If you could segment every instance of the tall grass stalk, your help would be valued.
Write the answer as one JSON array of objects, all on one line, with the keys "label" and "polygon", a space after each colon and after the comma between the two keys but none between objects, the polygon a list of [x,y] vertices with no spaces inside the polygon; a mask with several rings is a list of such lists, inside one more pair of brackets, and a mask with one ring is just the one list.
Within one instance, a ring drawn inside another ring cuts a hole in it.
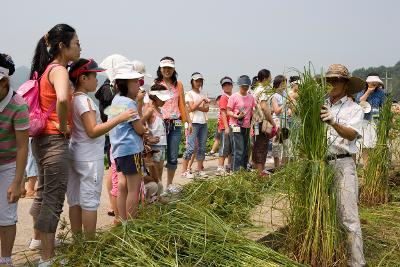
[{"label": "tall grass stalk", "polygon": [[392,124],[393,115],[391,110],[392,102],[392,97],[390,94],[386,99],[380,113],[379,120],[377,124],[377,142],[375,147],[369,152],[367,165],[363,172],[364,184],[361,193],[361,199],[363,204],[369,206],[386,203],[388,202],[389,188],[389,170],[390,166],[389,139],[389,134]]},{"label": "tall grass stalk", "polygon": [[345,251],[341,228],[338,219],[336,199],[336,190],[333,170],[326,160],[328,148],[327,127],[320,119],[320,111],[328,91],[328,87],[323,78],[321,83],[316,82],[310,70],[306,70],[301,76],[301,84],[299,88],[299,96],[295,107],[294,120],[297,124],[293,131],[293,138],[294,150],[297,160],[291,163],[286,173],[290,184],[289,189],[290,212],[289,219],[289,237],[293,253],[298,261],[315,266],[337,266],[345,264]]}]

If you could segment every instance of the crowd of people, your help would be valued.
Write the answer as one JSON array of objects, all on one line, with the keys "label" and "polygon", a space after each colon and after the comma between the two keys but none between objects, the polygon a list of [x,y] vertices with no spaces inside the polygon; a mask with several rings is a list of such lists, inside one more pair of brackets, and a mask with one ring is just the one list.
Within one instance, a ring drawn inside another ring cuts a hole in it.
[{"label": "crowd of people", "polygon": [[[143,89],[144,77],[149,77],[142,62],[130,60],[120,55],[111,55],[98,64],[92,59],[80,58],[80,43],[76,30],[65,24],[58,24],[40,38],[33,57],[30,78],[38,83],[37,99],[44,123],[39,133],[33,133],[32,128],[39,127],[31,120],[36,116],[32,106],[27,104],[24,92],[20,95],[11,89],[9,78],[16,69],[10,55],[0,54],[0,229],[1,251],[0,264],[12,265],[11,254],[16,233],[17,203],[21,193],[34,198],[30,213],[33,219],[34,235],[29,245],[31,249],[42,248],[39,266],[49,266],[54,256],[55,236],[66,195],[68,204],[71,229],[74,234],[83,233],[86,239],[94,238],[104,174],[104,155],[106,153],[111,171],[105,178],[115,224],[137,216],[139,203],[143,201],[151,203],[178,191],[173,182],[176,174],[181,135],[186,134],[186,148],[183,159],[181,176],[188,179],[208,176],[204,171],[210,100],[202,90],[204,78],[200,72],[194,72],[190,77],[191,89],[185,92],[182,82],[178,80],[174,59],[168,56],[161,59],[153,84],[147,92]],[[272,152],[275,168],[279,168],[289,160],[293,108],[298,96],[300,77],[292,76],[289,80],[283,75],[272,77],[269,70],[263,69],[252,79],[246,75],[241,75],[235,83],[230,76],[221,77],[220,85],[218,124],[215,136],[219,143],[217,175],[224,175],[253,167],[263,177],[270,173],[265,168],[268,151]],[[329,67],[325,77],[333,87],[325,105],[321,109],[321,120],[328,124],[329,150],[339,183],[341,218],[348,231],[352,266],[365,265],[362,249],[361,231],[357,205],[357,179],[353,157],[358,152],[357,141],[364,135],[363,147],[370,150],[376,141],[375,125],[385,97],[382,88],[383,84],[376,73],[369,75],[366,85],[359,78],[351,77],[346,67],[336,64]],[[97,91],[97,75],[104,71],[108,78]],[[166,187],[163,186],[162,177],[164,165],[167,170]],[[88,96],[95,91],[99,106]],[[193,172],[191,167],[195,158],[198,168]],[[363,108],[350,99],[354,94],[356,102],[363,103]],[[239,91],[232,92],[236,82]],[[28,185],[25,193],[25,179]]]}]

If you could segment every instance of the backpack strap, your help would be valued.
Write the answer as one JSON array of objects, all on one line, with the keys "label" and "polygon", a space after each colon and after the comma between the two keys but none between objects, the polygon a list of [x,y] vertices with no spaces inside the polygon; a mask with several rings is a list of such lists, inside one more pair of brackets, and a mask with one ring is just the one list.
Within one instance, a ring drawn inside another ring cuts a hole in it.
[{"label": "backpack strap", "polygon": [[[47,72],[47,78],[49,83],[50,83],[49,79],[49,75],[52,70],[56,67],[59,66],[63,66],[57,63],[52,63],[47,66],[46,69],[43,74],[39,77],[38,81],[42,78],[45,73]],[[58,100],[54,100],[49,108],[46,113],[46,116],[49,117],[51,113],[55,110],[57,101]],[[39,91],[40,89],[40,81],[39,83]],[[53,87],[55,86],[53,85],[52,85]]]}]

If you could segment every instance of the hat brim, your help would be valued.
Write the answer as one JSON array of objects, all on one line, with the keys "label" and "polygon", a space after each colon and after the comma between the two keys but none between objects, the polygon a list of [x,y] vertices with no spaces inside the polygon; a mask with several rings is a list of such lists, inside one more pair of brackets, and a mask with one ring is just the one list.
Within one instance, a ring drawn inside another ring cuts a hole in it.
[{"label": "hat brim", "polygon": [[175,65],[171,63],[160,63],[160,67],[168,67],[175,68]]},{"label": "hat brim", "polygon": [[369,83],[375,82],[380,84],[383,85],[383,81],[379,78],[373,78],[367,77],[366,82]]},{"label": "hat brim", "polygon": [[[354,76],[349,78],[344,77],[340,75],[333,74],[333,75],[324,76],[325,79],[330,78],[343,78],[348,80],[348,86],[346,92],[349,94],[355,94],[361,91],[365,88],[366,83],[360,78]],[[319,75],[317,75],[313,78],[319,83],[321,82],[321,76]]]},{"label": "hat brim", "polygon": [[348,83],[347,93],[351,94],[355,94],[365,89],[366,83],[365,81],[364,81],[360,78],[354,76],[349,78]]},{"label": "hat brim", "polygon": [[144,77],[144,75],[143,74],[135,73],[124,73],[122,74],[116,74],[114,78],[114,80],[121,79],[127,79],[125,80],[134,79],[139,79]]}]

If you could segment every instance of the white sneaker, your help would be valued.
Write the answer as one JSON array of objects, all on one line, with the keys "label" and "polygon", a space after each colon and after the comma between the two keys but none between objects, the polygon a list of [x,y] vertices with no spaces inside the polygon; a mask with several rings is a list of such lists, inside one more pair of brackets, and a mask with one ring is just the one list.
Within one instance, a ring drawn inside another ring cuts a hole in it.
[{"label": "white sneaker", "polygon": [[43,260],[41,257],[38,264],[38,267],[48,267],[52,266],[53,262],[54,264],[54,259]]},{"label": "white sneaker", "polygon": [[[40,250],[42,248],[41,244],[41,240],[37,240],[32,238],[29,244],[29,249],[32,250]],[[54,245],[55,247],[59,247],[61,245],[61,241],[57,239],[54,240]]]},{"label": "white sneaker", "polygon": [[222,166],[218,166],[216,171],[216,175],[218,176],[222,176],[226,175],[226,172],[224,167]]},{"label": "white sneaker", "polygon": [[189,179],[193,179],[194,177],[194,175],[188,170],[184,172],[181,177],[184,178]]},{"label": "white sneaker", "polygon": [[0,265],[3,266],[14,266],[12,260],[12,258],[10,257],[0,257]]},{"label": "white sneaker", "polygon": [[196,174],[197,177],[202,178],[207,178],[208,176],[202,169],[201,171],[197,171]]},{"label": "white sneaker", "polygon": [[37,240],[32,238],[29,244],[29,249],[32,250],[37,250],[41,249],[41,240]]},{"label": "white sneaker", "polygon": [[181,190],[176,186],[172,184],[167,188],[167,189],[169,193],[174,194],[176,194],[180,192]]}]

